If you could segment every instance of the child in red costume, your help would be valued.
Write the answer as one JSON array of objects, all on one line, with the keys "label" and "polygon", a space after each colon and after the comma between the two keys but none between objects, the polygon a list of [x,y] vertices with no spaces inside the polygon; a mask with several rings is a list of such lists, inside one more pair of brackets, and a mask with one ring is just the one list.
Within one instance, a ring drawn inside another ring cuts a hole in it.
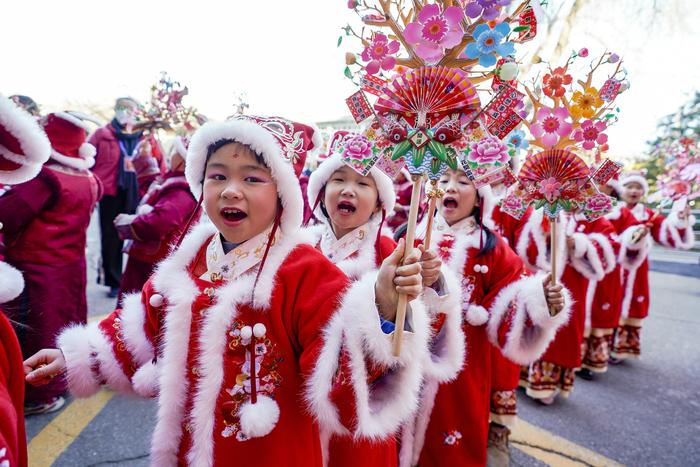
[{"label": "child in red costume", "polygon": [[643,198],[648,192],[648,184],[643,174],[634,172],[625,174],[621,178],[623,207],[627,208],[635,219],[634,226],[625,226],[623,222],[618,224],[621,245],[620,260],[623,270],[623,292],[621,316],[616,333],[612,356],[616,359],[638,358],[641,353],[641,341],[640,337],[642,322],[649,314],[649,271],[648,254],[653,240],[665,246],[681,249],[691,249],[694,243],[693,227],[696,218],[690,214],[689,206],[681,202],[674,203],[668,218],[656,213],[641,202]]},{"label": "child in red costume", "polygon": [[[483,202],[465,172],[448,170],[440,179],[439,188],[445,191],[445,196],[439,201],[433,236],[438,251],[445,264],[459,279],[459,284],[448,284],[448,289],[461,288],[462,327],[465,337],[460,343],[457,334],[436,336],[432,344],[434,353],[445,353],[466,347],[465,365],[453,381],[438,369],[427,367],[420,408],[414,420],[404,428],[400,458],[402,466],[486,465],[487,456],[487,440],[491,394],[492,344],[497,346],[507,357],[520,364],[535,360],[544,351],[558,329],[568,318],[570,300],[562,286],[549,286],[546,277],[530,277],[521,261],[500,236],[481,224],[480,208]],[[556,310],[556,316],[550,316],[550,306]]]},{"label": "child in red costume", "polygon": [[151,452],[152,465],[226,466],[233,458],[239,464],[321,466],[322,458],[319,431],[379,439],[394,431],[414,409],[421,378],[420,364],[427,349],[427,319],[421,303],[412,301],[409,314],[410,331],[404,334],[403,352],[397,357],[392,354],[391,337],[380,329],[380,318],[393,321],[399,293],[406,293],[411,301],[421,292],[420,263],[415,255],[399,266],[404,247],[401,243],[377,272],[351,284],[339,269],[308,244],[300,231],[304,206],[298,180],[307,152],[318,145],[313,128],[276,117],[238,116],[223,123],[208,122],[197,131],[188,150],[186,176],[194,196],[202,201],[209,220],[191,229],[179,247],[157,269],[140,294],[126,296],[123,307],[98,324],[68,328],[58,337],[58,349],[43,350],[25,363],[34,369],[26,378],[36,384],[65,367],[70,388],[78,397],[93,394],[103,383],[121,392],[158,393],[159,405]]},{"label": "child in red costume", "polygon": [[[367,176],[362,176],[342,161],[343,153],[359,145],[366,147],[371,143],[362,135],[340,131],[334,134],[329,145],[329,155],[310,176],[308,188],[308,198],[316,207],[315,216],[323,222],[309,229],[313,236],[314,244],[352,280],[359,280],[364,274],[376,270],[395,248],[395,243],[388,232],[381,232],[386,213],[392,211],[396,199],[391,179],[377,168],[372,168]],[[367,466],[389,467],[397,465],[398,461],[396,444],[394,438],[378,443],[336,436],[328,440],[328,466],[356,465],[358,457]],[[440,262],[434,252],[423,252],[421,260],[424,285],[432,285],[440,277]],[[454,365],[455,374],[462,360],[459,354]],[[391,332],[393,327],[384,323],[385,332]],[[442,303],[447,300],[446,294],[443,294]]]},{"label": "child in red costume", "polygon": [[[0,308],[0,375],[0,465],[26,467],[28,462],[23,410],[25,385],[22,376],[22,353],[17,337],[11,323],[5,314],[9,309],[4,305],[19,296],[25,286],[22,274],[16,269],[1,260],[4,247],[0,242]],[[51,146],[45,134],[32,116],[19,108],[7,98],[0,96],[0,185],[14,185],[26,182],[36,176],[51,153]],[[0,223],[0,234],[3,227]]]},{"label": "child in red costume", "polygon": [[[574,373],[581,365],[581,348],[583,340],[585,321],[585,301],[589,282],[601,280],[614,262],[613,248],[609,241],[610,236],[613,232],[609,222],[603,219],[587,222],[582,214],[573,214],[561,212],[558,219],[557,262],[559,266],[557,271],[558,279],[571,293],[573,300],[572,313],[570,321],[558,331],[556,337],[541,358],[523,369],[521,383],[526,389],[527,395],[545,404],[551,404],[558,393],[566,397],[572,392],[574,383]],[[534,210],[523,230],[516,250],[532,271],[551,271],[550,232],[550,222],[544,218],[542,210]]]},{"label": "child in red costume", "polygon": [[[88,129],[80,115],[69,112],[55,112],[40,120],[52,146],[51,158],[33,180],[16,186],[0,199],[0,220],[4,225],[4,239],[9,248],[6,260],[23,273],[26,287],[22,295],[8,305],[21,313],[17,320],[27,326],[17,330],[25,358],[54,343],[55,334],[71,323],[85,323],[87,319],[87,286],[86,251],[87,231],[93,209],[101,196],[101,183],[88,169],[94,164],[95,147],[86,142]],[[42,413],[57,410],[64,402],[62,396],[66,389],[62,380],[58,379],[41,388],[27,387],[25,414]]]},{"label": "child in red costume", "polygon": [[177,136],[173,146],[169,163],[170,169],[162,176],[153,181],[143,197],[134,215],[120,213],[115,219],[115,226],[122,240],[126,240],[125,249],[128,255],[128,260],[121,279],[119,297],[120,302],[125,294],[140,291],[152,273],[155,266],[167,256],[173,244],[177,242],[190,216],[194,215],[197,202],[191,194],[185,176],[185,163],[186,151],[185,140]]}]

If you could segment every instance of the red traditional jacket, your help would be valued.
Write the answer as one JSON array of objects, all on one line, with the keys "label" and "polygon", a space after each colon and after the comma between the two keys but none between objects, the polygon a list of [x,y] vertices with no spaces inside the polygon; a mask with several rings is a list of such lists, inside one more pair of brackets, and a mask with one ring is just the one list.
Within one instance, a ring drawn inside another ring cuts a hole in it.
[{"label": "red traditional jacket", "polygon": [[[599,281],[589,283],[586,299],[586,314],[585,329],[615,329],[619,323],[623,296],[622,275],[621,263],[618,259],[621,247],[620,238],[615,222],[631,225],[633,218],[627,208],[617,208],[605,217],[612,228],[612,234],[609,227],[605,230],[609,232],[608,240],[613,250],[614,258],[613,262],[608,261],[607,264],[612,264],[613,268],[609,267],[604,278]],[[612,217],[618,221],[611,221]]]},{"label": "red traditional jacket", "polygon": [[127,251],[128,255],[144,262],[154,264],[165,258],[168,254],[171,246],[177,241],[188,219],[196,207],[197,203],[190,191],[183,173],[179,172],[169,172],[160,180],[153,182],[146,193],[137,209],[137,216],[130,225],[135,238],[128,246]]},{"label": "red traditional jacket", "polygon": [[[377,249],[376,240],[379,226],[377,222],[371,221],[337,240],[330,226],[325,222],[307,229],[313,238],[312,244],[345,273],[350,280],[358,280],[366,273],[376,271],[383,260],[391,254],[397,245],[389,236],[381,235]],[[381,441],[363,439],[355,440],[349,436],[335,436],[322,432],[321,439],[324,456],[324,465],[336,467],[357,465],[358,459],[362,459],[363,466],[391,467],[398,464],[397,444],[393,436]]]},{"label": "red traditional jacket", "polygon": [[[519,386],[520,374],[520,365],[505,357],[501,351],[495,346],[492,346],[492,379],[491,384],[492,392],[507,391],[514,391]],[[499,205],[495,205],[489,216],[492,222],[490,225],[507,243],[510,247],[514,251],[524,227],[531,213],[532,209],[529,207],[521,219],[517,219],[506,213],[501,210]],[[504,424],[508,423],[509,425],[515,421],[507,417],[492,413],[491,416],[492,420]]]},{"label": "red traditional jacket", "polygon": [[529,277],[522,261],[497,233],[495,249],[479,257],[481,231],[471,217],[449,227],[438,217],[433,235],[438,251],[444,262],[444,267],[454,274],[444,276],[448,281],[455,276],[459,282],[446,287],[461,289],[460,319],[464,338],[460,343],[455,335],[436,335],[432,343],[433,353],[444,354],[466,349],[464,368],[450,381],[449,372],[427,371],[419,410],[413,421],[404,428],[400,461],[402,466],[485,465],[489,416],[489,403],[491,394],[492,344],[496,345],[508,358],[520,364],[525,364],[538,358],[546,348],[559,327],[569,318],[568,297],[566,309],[554,318],[550,317],[543,289],[541,277]]},{"label": "red traditional jacket", "polygon": [[[27,451],[23,409],[24,403],[24,381],[23,360],[19,342],[12,326],[0,308],[0,465],[27,467]],[[21,273],[6,263],[0,261],[0,304],[10,301],[20,294],[24,287],[24,283]]]},{"label": "red traditional jacket", "polygon": [[[540,359],[568,368],[579,368],[581,361],[581,346],[584,332],[586,295],[589,282],[601,280],[614,262],[614,251],[608,240],[610,225],[601,219],[587,223],[583,218],[560,212],[559,219],[557,247],[557,275],[562,284],[570,291],[573,301],[571,318],[566,325],[560,328],[550,346]],[[524,228],[517,246],[518,253],[530,270],[551,272],[551,257],[549,235],[549,222],[545,219],[541,210],[535,210],[531,215]],[[574,239],[575,246],[570,252],[567,247],[567,235]]]},{"label": "red traditional jacket", "polygon": [[[621,216],[616,219],[611,219],[620,237],[621,249],[619,256],[620,262],[623,269],[623,293],[621,318],[642,319],[649,315],[649,283],[648,274],[649,270],[648,255],[653,240],[667,247],[683,249],[690,249],[694,243],[694,236],[692,228],[695,222],[694,215],[684,221],[680,220],[676,212],[672,210],[668,218],[661,215],[655,216],[653,211],[640,203],[629,209],[622,203],[621,209],[628,209],[634,219],[634,222]],[[633,242],[634,234],[639,225],[651,223],[650,234],[640,241]]]},{"label": "red traditional jacket", "polygon": [[51,265],[63,265],[85,260],[86,234],[93,208],[101,196],[101,187],[96,177],[86,170],[80,171],[53,162],[44,166],[36,178],[23,184],[15,186],[0,199],[0,220],[3,224],[4,240],[8,247],[7,259],[12,264],[29,263]]},{"label": "red traditional jacket", "polygon": [[[69,328],[57,340],[67,360],[67,381],[76,396],[88,396],[105,384],[120,392],[152,393],[151,381],[157,380],[159,407],[151,451],[152,465],[186,464],[196,466],[226,465],[234,459],[243,465],[282,465],[321,466],[322,462],[319,428],[327,433],[379,439],[395,431],[415,407],[421,379],[421,366],[427,347],[427,318],[420,302],[412,303],[410,319],[414,332],[407,333],[401,357],[392,356],[391,336],[381,331],[374,296],[375,275],[370,273],[350,286],[344,274],[308,244],[309,238],[299,234],[279,237],[271,249],[254,288],[256,267],[228,280],[210,282],[198,272],[207,270],[220,248],[220,237],[212,225],[203,222],[187,235],[180,248],[162,262],[141,293],[127,296],[123,307],[98,324]],[[263,327],[263,336],[254,341],[244,333],[244,327]],[[251,402],[253,380],[265,404]],[[241,251],[241,262],[244,255],[261,254],[258,248]],[[255,354],[255,365],[250,365],[251,353]],[[244,248],[240,244],[231,254]]]}]

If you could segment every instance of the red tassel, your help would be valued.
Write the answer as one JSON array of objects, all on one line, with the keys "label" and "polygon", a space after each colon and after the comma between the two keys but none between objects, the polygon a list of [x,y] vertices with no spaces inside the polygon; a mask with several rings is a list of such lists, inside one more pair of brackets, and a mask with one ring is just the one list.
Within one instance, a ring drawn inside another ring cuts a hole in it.
[{"label": "red tassel", "polygon": [[180,235],[176,244],[176,247],[179,248],[191,225],[197,215],[200,211],[203,200],[203,190],[199,198],[198,202],[195,208],[189,217],[185,227],[182,231]]},{"label": "red tassel", "polygon": [[269,251],[271,247],[277,230],[280,224],[283,207],[279,204],[273,227],[269,236],[263,257],[260,266],[257,271],[251,296],[251,300],[253,299],[256,287],[261,273],[265,264]]},{"label": "red tassel", "polygon": [[380,266],[382,261],[380,254],[380,240],[381,238],[383,225],[386,217],[386,212],[384,208],[382,208],[381,215],[381,219],[376,237],[374,246],[375,250],[375,262],[376,266]]},{"label": "red tassel", "polygon": [[256,370],[256,362],[255,349],[256,339],[254,331],[251,335],[250,351],[251,357],[251,365],[250,369],[251,385],[251,397],[250,399],[252,404],[257,403],[257,393]]},{"label": "red tassel", "polygon": [[310,212],[305,218],[303,222],[303,226],[307,226],[316,209],[319,205],[321,201],[321,200],[325,195],[325,184],[324,186],[319,192],[317,196],[313,206]]}]

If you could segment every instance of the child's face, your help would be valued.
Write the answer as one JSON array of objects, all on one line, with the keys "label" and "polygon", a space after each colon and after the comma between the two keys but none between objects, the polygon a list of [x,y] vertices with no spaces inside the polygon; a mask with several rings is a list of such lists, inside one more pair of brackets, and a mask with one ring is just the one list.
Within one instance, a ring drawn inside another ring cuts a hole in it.
[{"label": "child's face", "polygon": [[629,182],[624,185],[623,190],[622,197],[625,202],[629,204],[634,205],[640,202],[643,195],[643,187],[639,183],[635,182]]},{"label": "child's face", "polygon": [[208,216],[227,241],[235,243],[241,243],[262,232],[271,225],[275,218],[278,207],[277,187],[269,169],[257,161],[254,153],[247,147],[238,143],[231,143],[220,148],[212,154],[205,169],[205,177],[203,189],[203,205]]},{"label": "child's face", "polygon": [[358,227],[368,222],[371,216],[379,210],[378,203],[378,193],[374,179],[370,176],[362,176],[347,166],[344,166],[333,173],[326,185],[323,203],[331,221],[335,234],[339,238]]},{"label": "child's face", "polygon": [[463,171],[457,171],[449,170],[439,179],[439,187],[445,191],[445,196],[438,201],[438,210],[449,226],[471,215],[474,208],[477,202],[477,193],[475,187]]}]

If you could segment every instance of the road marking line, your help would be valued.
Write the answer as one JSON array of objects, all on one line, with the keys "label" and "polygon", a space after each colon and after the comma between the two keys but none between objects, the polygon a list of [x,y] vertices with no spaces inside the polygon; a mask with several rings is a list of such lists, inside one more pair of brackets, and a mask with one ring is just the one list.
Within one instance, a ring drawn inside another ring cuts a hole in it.
[{"label": "road marking line", "polygon": [[55,461],[73,442],[85,428],[104,407],[115,394],[109,391],[100,391],[92,397],[73,401],[57,416],[40,431],[31,441],[28,446],[28,456],[32,467],[50,467]]},{"label": "road marking line", "polygon": [[600,454],[533,425],[519,418],[512,431],[510,438],[515,446],[535,458],[550,465],[573,465],[606,466],[619,466],[623,465]]},{"label": "road marking line", "polygon": [[557,453],[545,451],[535,447],[523,445],[519,443],[513,442],[513,447],[523,452],[529,456],[538,460],[550,466],[563,467],[586,467],[587,464],[580,462],[571,460],[570,458],[557,454]]}]

